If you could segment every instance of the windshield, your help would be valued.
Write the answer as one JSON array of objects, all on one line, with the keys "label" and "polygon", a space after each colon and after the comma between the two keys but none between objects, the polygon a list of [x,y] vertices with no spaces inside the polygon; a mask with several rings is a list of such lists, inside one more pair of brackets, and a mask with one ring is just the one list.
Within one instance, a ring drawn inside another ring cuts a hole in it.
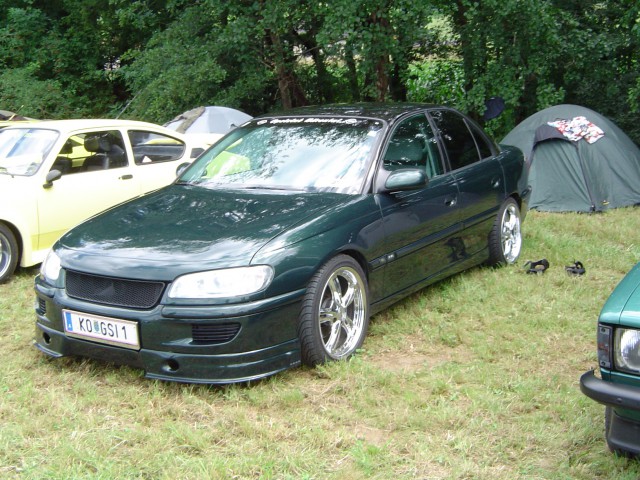
[{"label": "windshield", "polygon": [[32,128],[21,128],[17,129],[4,129],[0,130],[0,174],[31,176],[36,172],[56,141],[59,135],[57,131]]},{"label": "windshield", "polygon": [[360,193],[369,163],[370,152],[382,128],[380,121],[358,119],[301,117],[293,118],[259,119],[244,127],[238,128],[202,155],[180,178],[180,182],[214,188],[245,189],[268,189],[306,191],[327,191],[341,193]]}]

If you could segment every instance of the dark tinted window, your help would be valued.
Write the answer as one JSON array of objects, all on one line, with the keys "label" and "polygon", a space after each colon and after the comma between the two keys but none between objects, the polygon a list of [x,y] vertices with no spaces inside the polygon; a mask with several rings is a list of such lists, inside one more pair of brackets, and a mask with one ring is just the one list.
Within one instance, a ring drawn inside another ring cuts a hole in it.
[{"label": "dark tinted window", "polygon": [[463,117],[451,110],[435,110],[429,112],[433,119],[448,155],[451,166],[453,170],[469,165],[476,162],[480,159],[476,143]]},{"label": "dark tinted window", "polygon": [[186,148],[185,144],[181,141],[169,136],[154,132],[131,130],[128,133],[134,155],[134,159],[135,163],[140,165],[177,160],[183,156]]},{"label": "dark tinted window", "polygon": [[493,152],[491,147],[484,136],[475,125],[469,124],[475,138],[478,147],[480,151],[480,155],[482,159],[484,159],[493,156]]},{"label": "dark tinted window", "polygon": [[384,169],[391,170],[407,167],[424,169],[430,178],[443,173],[442,163],[435,136],[424,115],[417,115],[401,122],[395,130],[387,146],[384,158]]}]

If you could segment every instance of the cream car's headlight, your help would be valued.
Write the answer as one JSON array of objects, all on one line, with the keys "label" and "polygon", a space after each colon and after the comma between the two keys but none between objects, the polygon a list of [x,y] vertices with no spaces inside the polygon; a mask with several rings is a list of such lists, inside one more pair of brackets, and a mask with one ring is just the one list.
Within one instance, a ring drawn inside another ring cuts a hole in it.
[{"label": "cream car's headlight", "polygon": [[56,253],[52,249],[48,254],[41,266],[40,271],[43,278],[51,284],[55,284],[59,278],[61,270],[61,264],[60,259]]},{"label": "cream car's headlight", "polygon": [[616,368],[619,370],[637,374],[640,373],[640,330],[619,328],[615,330],[614,341],[614,359]]},{"label": "cream car's headlight", "polygon": [[236,297],[255,293],[267,287],[273,278],[273,269],[265,264],[255,266],[216,270],[187,274],[177,278],[171,285],[167,293],[170,298],[195,299],[215,298]]}]

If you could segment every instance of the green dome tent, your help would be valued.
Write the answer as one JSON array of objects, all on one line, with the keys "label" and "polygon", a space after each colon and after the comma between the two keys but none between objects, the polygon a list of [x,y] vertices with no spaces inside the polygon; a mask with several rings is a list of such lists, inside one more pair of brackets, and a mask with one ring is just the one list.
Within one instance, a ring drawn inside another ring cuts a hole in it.
[{"label": "green dome tent", "polygon": [[558,105],[538,112],[524,120],[511,131],[500,143],[517,146],[524,152],[530,166],[529,183],[532,187],[532,194],[528,208],[555,212],[566,211],[589,212],[640,204],[640,150],[622,130],[605,117],[587,108],[574,105]]}]

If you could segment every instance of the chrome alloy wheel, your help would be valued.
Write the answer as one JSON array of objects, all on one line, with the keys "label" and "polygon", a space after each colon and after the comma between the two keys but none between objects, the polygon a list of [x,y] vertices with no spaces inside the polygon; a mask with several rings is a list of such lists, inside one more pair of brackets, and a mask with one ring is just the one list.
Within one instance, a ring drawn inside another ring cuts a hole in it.
[{"label": "chrome alloy wheel", "polygon": [[506,263],[511,264],[515,262],[519,257],[522,245],[521,224],[518,208],[515,203],[508,204],[503,213],[501,223],[501,240],[502,252]]},{"label": "chrome alloy wheel", "polygon": [[324,347],[328,355],[334,359],[341,359],[354,353],[362,339],[363,331],[366,326],[367,304],[366,291],[363,280],[355,270],[349,267],[341,267],[333,272],[328,279],[323,289],[318,314],[320,333]]}]

